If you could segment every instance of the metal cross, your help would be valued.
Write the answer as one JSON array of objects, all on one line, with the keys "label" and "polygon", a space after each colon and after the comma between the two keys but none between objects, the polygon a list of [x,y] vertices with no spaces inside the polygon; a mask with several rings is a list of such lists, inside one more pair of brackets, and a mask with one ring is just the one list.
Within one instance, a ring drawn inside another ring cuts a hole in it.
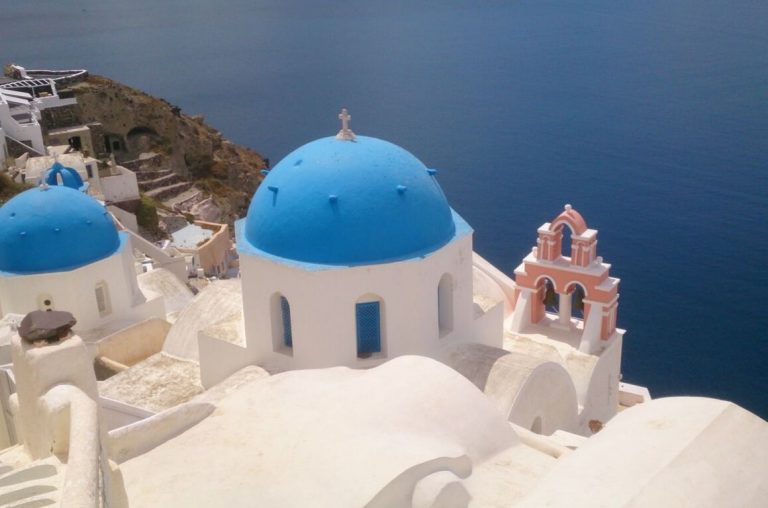
[{"label": "metal cross", "polygon": [[352,117],[349,114],[347,109],[343,108],[341,112],[338,116],[342,123],[342,127],[338,134],[336,135],[336,139],[343,140],[349,140],[351,141],[355,139],[355,135],[349,128],[349,123]]}]

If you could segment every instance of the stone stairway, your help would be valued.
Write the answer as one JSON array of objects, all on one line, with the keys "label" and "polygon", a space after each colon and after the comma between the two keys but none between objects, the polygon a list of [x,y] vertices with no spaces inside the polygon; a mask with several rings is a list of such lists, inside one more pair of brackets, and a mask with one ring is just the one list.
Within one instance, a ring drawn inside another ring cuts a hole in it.
[{"label": "stone stairway", "polygon": [[6,465],[0,465],[0,506],[7,507],[23,507],[27,508],[57,505],[60,499],[60,488],[63,477],[63,468],[52,459],[48,459],[19,468],[12,468]]},{"label": "stone stairway", "polygon": [[175,173],[169,170],[160,170],[158,171],[145,172],[148,173],[154,173],[155,178],[147,179],[145,177],[141,179],[138,178],[139,175],[143,175],[143,173],[137,173],[137,178],[140,190],[146,193],[152,190],[170,186],[171,185],[182,182],[182,179]]},{"label": "stone stairway", "polygon": [[139,168],[135,172],[139,187],[142,193],[156,200],[163,201],[171,199],[180,194],[188,190],[192,187],[193,183],[185,180],[181,176],[169,169],[158,169],[151,166],[147,168]]},{"label": "stone stairway", "polygon": [[193,182],[182,182],[160,187],[147,191],[145,195],[154,199],[162,201],[169,199],[189,189],[193,186]]},{"label": "stone stairway", "polygon": [[151,180],[163,177],[172,174],[176,174],[172,170],[164,169],[151,170],[147,169],[140,169],[138,170],[134,170],[137,178],[137,182],[142,182]]}]

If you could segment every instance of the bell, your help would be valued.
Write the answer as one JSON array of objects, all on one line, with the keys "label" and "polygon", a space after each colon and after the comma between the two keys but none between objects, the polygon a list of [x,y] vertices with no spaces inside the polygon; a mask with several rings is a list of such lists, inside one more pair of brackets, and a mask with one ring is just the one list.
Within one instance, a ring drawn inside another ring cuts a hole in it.
[{"label": "bell", "polygon": [[543,301],[543,302],[546,307],[556,307],[558,304],[558,299],[553,287],[548,284]]},{"label": "bell", "polygon": [[577,290],[574,300],[573,308],[577,310],[582,311],[584,310],[584,301],[583,303],[584,296],[583,292]]}]

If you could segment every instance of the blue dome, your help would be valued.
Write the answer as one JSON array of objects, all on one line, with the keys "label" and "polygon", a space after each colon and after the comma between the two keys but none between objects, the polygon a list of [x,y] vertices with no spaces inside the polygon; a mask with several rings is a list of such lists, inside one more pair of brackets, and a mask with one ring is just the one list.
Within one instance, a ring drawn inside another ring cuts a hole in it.
[{"label": "blue dome", "polygon": [[[62,185],[73,189],[82,191],[88,188],[88,184],[84,184],[82,179],[77,171],[72,168],[64,166],[57,161],[56,161],[51,168],[46,171],[42,176],[42,183],[52,186]],[[59,182],[57,177],[60,175],[61,179],[61,185]]]},{"label": "blue dome", "polygon": [[432,171],[409,152],[391,143],[374,138],[358,136],[355,141],[339,140],[333,137],[320,139],[304,145],[287,156],[270,171],[253,197],[244,228],[247,241],[254,247],[269,254],[302,262],[345,266],[389,262],[427,254],[448,243],[456,232],[452,211]]},{"label": "blue dome", "polygon": [[0,271],[15,273],[40,273],[69,270],[105,258],[116,252],[120,245],[119,237],[113,221],[104,206],[83,193],[65,186],[52,186],[47,188],[40,187],[28,190],[14,197],[0,208]]}]

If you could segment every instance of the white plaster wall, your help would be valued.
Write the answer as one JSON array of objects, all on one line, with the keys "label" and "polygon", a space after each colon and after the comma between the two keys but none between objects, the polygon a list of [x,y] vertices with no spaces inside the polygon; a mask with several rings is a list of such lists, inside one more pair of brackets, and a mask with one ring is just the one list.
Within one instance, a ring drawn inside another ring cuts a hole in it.
[{"label": "white plaster wall", "polygon": [[[443,349],[440,360],[467,378],[488,396],[497,406],[501,414],[513,423],[541,434],[549,434],[559,429],[570,431],[575,429],[579,414],[576,392],[570,375],[560,364],[523,353],[509,351],[496,347],[489,347],[478,344],[462,344]],[[497,308],[504,309],[500,303]]]},{"label": "white plaster wall", "polygon": [[[15,386],[10,377],[10,369],[0,368],[0,451],[9,447],[17,442],[15,428],[13,422],[13,415],[10,406],[9,400],[11,395],[15,390]],[[9,357],[10,355],[10,343],[9,345]]]},{"label": "white plaster wall", "polygon": [[503,334],[503,323],[505,307],[503,302],[499,302],[494,306],[487,310],[482,314],[473,317],[472,330],[472,342],[489,346],[500,348],[501,346]]},{"label": "white plaster wall", "polygon": [[473,264],[476,270],[481,273],[484,277],[477,277],[476,282],[480,282],[485,278],[486,280],[482,282],[482,287],[478,288],[483,294],[496,294],[501,293],[504,297],[504,318],[507,318],[514,310],[512,303],[516,286],[512,279],[474,251],[473,256]]},{"label": "white plaster wall", "polygon": [[574,431],[576,422],[578,409],[575,390],[570,377],[563,367],[553,362],[548,362],[539,365],[529,373],[526,380],[515,397],[508,416],[508,420],[535,432],[548,436],[557,430]]},{"label": "white plaster wall", "polygon": [[27,451],[34,459],[50,455],[55,423],[46,413],[46,406],[39,400],[55,385],[72,385],[84,391],[87,396],[95,400],[97,396],[97,386],[95,376],[91,365],[92,359],[81,339],[75,335],[57,344],[44,347],[37,347],[27,343],[15,335],[12,340],[12,353],[19,409],[14,418],[20,441],[27,446]]},{"label": "white plaster wall", "polygon": [[111,399],[104,397],[99,397],[98,401],[101,412],[101,419],[105,429],[109,431],[129,425],[153,416],[155,413]]},{"label": "white plaster wall", "polygon": [[118,170],[120,171],[120,175],[105,177],[100,179],[100,186],[103,194],[106,201],[118,202],[124,200],[139,199],[139,190],[136,175],[131,171],[118,165]]},{"label": "white plaster wall", "polygon": [[138,225],[136,216],[132,213],[128,212],[117,207],[112,205],[107,206],[109,212],[113,214],[123,226],[134,233],[138,233]]},{"label": "white plaster wall", "polygon": [[199,337],[199,350],[201,383],[204,388],[208,389],[225,380],[235,372],[251,363],[251,359],[247,349],[239,345],[217,339],[200,332]]},{"label": "white plaster wall", "polygon": [[124,365],[131,366],[162,350],[163,342],[172,324],[160,318],[150,318],[128,327],[101,339],[97,344],[97,355],[107,357]]},{"label": "white plaster wall", "polygon": [[[74,270],[41,274],[6,276],[0,276],[0,305],[5,313],[25,314],[39,308],[38,297],[43,294],[52,296],[54,310],[64,310],[72,313],[78,322],[74,329],[85,331],[102,326],[112,321],[145,317],[149,314],[164,318],[164,308],[161,300],[153,301],[147,310],[143,306],[146,300],[137,285],[131,252],[127,246],[111,256]],[[95,291],[96,284],[100,281],[107,282],[111,312],[103,317],[99,315]]]},{"label": "white plaster wall", "polygon": [[[404,354],[434,356],[437,349],[450,342],[468,341],[472,339],[473,310],[472,291],[472,237],[468,235],[452,242],[425,258],[377,265],[313,271],[241,253],[241,268],[246,336],[249,353],[252,360],[273,370],[338,366],[369,367]],[[366,359],[357,358],[355,304],[373,294],[382,299],[382,353]],[[290,303],[293,343],[292,353],[274,351],[270,300],[276,292],[286,297]],[[440,337],[438,326],[438,284],[445,272],[453,276],[453,331]],[[502,342],[500,332],[497,346]]]},{"label": "white plaster wall", "polygon": [[589,439],[573,453],[561,459],[549,473],[543,476],[524,500],[515,506],[530,508],[549,507],[587,508],[598,507],[694,507],[699,508],[732,507],[768,507],[768,487],[765,473],[768,469],[768,426],[765,421],[731,403],[712,399],[689,397],[676,397],[652,400],[621,412],[600,432]]},{"label": "white plaster wall", "polygon": [[587,391],[583,400],[583,407],[579,420],[579,433],[590,436],[589,425],[589,420],[596,420],[604,424],[616,414],[619,401],[619,386],[621,371],[621,358],[623,342],[623,335],[617,333],[615,338],[601,354],[592,371]]},{"label": "white plaster wall", "polygon": [[43,142],[42,130],[36,119],[31,123],[20,124],[11,115],[8,103],[0,102],[0,123],[8,136],[12,137],[19,141],[27,142],[39,153],[45,153],[45,146]]}]

